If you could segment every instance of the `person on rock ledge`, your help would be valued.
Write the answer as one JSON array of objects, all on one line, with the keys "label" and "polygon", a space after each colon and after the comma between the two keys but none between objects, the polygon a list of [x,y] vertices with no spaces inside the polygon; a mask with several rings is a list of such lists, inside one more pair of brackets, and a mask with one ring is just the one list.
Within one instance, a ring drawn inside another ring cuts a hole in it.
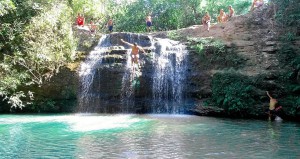
[{"label": "person on rock ledge", "polygon": [[76,21],[77,25],[83,27],[84,25],[85,20],[84,16],[79,13],[78,14]]},{"label": "person on rock ledge", "polygon": [[204,28],[209,32],[210,26],[211,17],[210,17],[208,12],[207,11],[202,19],[202,23]]},{"label": "person on rock ledge", "polygon": [[263,6],[264,2],[263,0],[253,0],[253,2],[250,10],[252,11],[255,9],[253,8],[258,8],[262,6]]},{"label": "person on rock ledge", "polygon": [[235,12],[231,5],[229,7],[228,5],[229,13],[227,16],[226,21],[227,21],[232,17],[233,17]]},{"label": "person on rock ledge", "polygon": [[113,31],[113,20],[111,19],[109,19],[108,23],[107,21],[107,26],[110,33]]},{"label": "person on rock ledge", "polygon": [[152,24],[152,20],[150,12],[149,14],[146,18],[146,20],[145,18],[147,28],[147,32],[151,32],[153,30],[151,28]]},{"label": "person on rock ledge", "polygon": [[144,49],[140,46],[137,45],[137,43],[134,43],[132,44],[123,40],[122,38],[121,41],[121,42],[130,46],[132,50],[131,51],[131,60],[132,64],[135,63],[139,66],[137,67],[140,67],[138,60],[139,56],[139,52],[140,50],[144,53],[146,53]]},{"label": "person on rock ledge", "polygon": [[97,26],[95,24],[91,19],[89,26],[90,31],[91,33],[95,33],[96,31]]},{"label": "person on rock ledge", "polygon": [[227,17],[226,14],[222,8],[220,11],[219,17],[218,15],[217,19],[218,23],[221,23],[226,22]]}]

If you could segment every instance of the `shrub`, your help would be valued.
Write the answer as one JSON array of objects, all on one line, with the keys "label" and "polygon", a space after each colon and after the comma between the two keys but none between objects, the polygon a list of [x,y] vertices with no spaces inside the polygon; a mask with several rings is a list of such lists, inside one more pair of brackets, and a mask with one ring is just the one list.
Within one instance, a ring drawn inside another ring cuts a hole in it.
[{"label": "shrub", "polygon": [[225,109],[228,113],[229,114],[241,116],[246,116],[244,115],[250,114],[257,115],[254,106],[255,105],[260,103],[261,102],[257,101],[258,98],[255,91],[255,87],[254,87],[250,78],[241,74],[228,72],[226,73],[217,73],[213,76],[212,85],[212,100],[214,104],[220,107]]}]

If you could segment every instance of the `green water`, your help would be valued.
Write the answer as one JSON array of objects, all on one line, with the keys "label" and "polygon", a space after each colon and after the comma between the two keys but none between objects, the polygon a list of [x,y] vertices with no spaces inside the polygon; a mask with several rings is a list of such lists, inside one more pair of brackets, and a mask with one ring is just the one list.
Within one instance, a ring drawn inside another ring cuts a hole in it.
[{"label": "green water", "polygon": [[154,159],[164,158],[177,159],[190,159],[239,158],[294,159],[300,158],[300,124],[289,122],[274,122],[251,120],[236,120],[180,115],[110,115],[88,114],[74,114],[70,115],[0,115],[0,159],[12,159],[23,158],[27,159],[44,158],[54,159],[58,158],[99,159],[105,158],[120,159],[126,158],[135,159],[153,158]]}]

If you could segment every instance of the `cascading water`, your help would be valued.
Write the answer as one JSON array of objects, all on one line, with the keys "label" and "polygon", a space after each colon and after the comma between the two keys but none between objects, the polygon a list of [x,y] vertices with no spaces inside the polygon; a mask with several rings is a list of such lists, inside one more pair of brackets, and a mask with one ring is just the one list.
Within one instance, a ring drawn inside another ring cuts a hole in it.
[{"label": "cascading water", "polygon": [[[178,42],[167,39],[153,39],[147,36],[138,34],[116,33],[115,34],[105,35],[101,38],[97,47],[90,53],[85,61],[81,65],[79,73],[80,79],[79,108],[78,112],[127,113],[181,113],[183,103],[185,80],[185,73],[187,69],[187,62],[186,58],[187,52],[184,45]],[[151,50],[151,53],[140,53],[140,60],[141,68],[137,70],[133,71],[133,66],[131,62],[131,48],[120,42],[120,38],[131,43],[136,42],[146,50]],[[120,47],[121,44],[123,49],[114,49],[114,47]]]},{"label": "cascading water", "polygon": [[103,57],[103,55],[107,53],[111,45],[109,39],[109,35],[103,35],[99,41],[98,45],[90,53],[84,62],[82,63],[81,64],[79,72],[80,79],[80,83],[79,104],[79,112],[94,112],[95,108],[90,105],[98,105],[101,97],[99,93],[95,93],[92,89],[95,84],[100,85],[100,81],[98,80],[99,82],[94,82],[97,69],[102,63]]},{"label": "cascading water", "polygon": [[155,47],[153,66],[154,66],[153,81],[153,95],[152,110],[156,113],[179,113],[182,111],[180,107],[183,103],[183,94],[186,76],[187,64],[187,51],[184,46],[178,42],[167,39],[157,39],[154,45]]},{"label": "cascading water", "polygon": [[132,82],[133,74],[132,69],[131,56],[131,52],[129,49],[127,52],[127,62],[124,75],[123,74],[122,80],[121,101],[123,106],[125,107],[127,113],[128,111],[129,113],[130,107],[132,107],[136,104],[134,104],[134,88]]}]

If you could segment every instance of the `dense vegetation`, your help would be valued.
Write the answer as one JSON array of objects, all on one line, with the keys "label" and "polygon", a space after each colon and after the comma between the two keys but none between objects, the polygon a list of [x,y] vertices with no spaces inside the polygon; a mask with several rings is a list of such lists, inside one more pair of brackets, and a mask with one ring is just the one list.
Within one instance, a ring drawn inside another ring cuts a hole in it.
[{"label": "dense vegetation", "polygon": [[145,17],[150,14],[153,19],[154,30],[160,31],[163,30],[169,30],[182,28],[201,23],[201,19],[204,15],[206,11],[210,13],[212,17],[212,21],[216,23],[216,18],[218,15],[220,9],[224,9],[228,13],[228,6],[231,5],[236,9],[236,14],[242,14],[246,13],[249,9],[251,3],[247,0],[241,0],[237,1],[233,0],[188,0],[190,1],[184,0],[150,0],[146,1],[142,0],[137,0],[132,3],[122,4],[122,8],[114,11],[111,17],[115,20],[116,26],[116,30],[122,31],[145,32]]},{"label": "dense vegetation", "polygon": [[1,11],[2,15],[0,17],[1,24],[0,33],[0,50],[1,54],[0,59],[1,60],[0,67],[0,96],[4,97],[5,101],[13,107],[23,107],[27,104],[30,104],[34,93],[30,91],[26,92],[22,91],[22,88],[32,85],[40,85],[46,80],[59,71],[59,68],[67,62],[71,61],[75,58],[74,56],[76,43],[72,33],[71,25],[72,11],[68,4],[68,3],[57,0],[52,0],[46,1],[42,0],[38,1],[31,1],[7,0],[1,2],[4,7]]},{"label": "dense vegetation", "polygon": [[295,0],[282,1],[278,0],[273,0],[274,6],[276,10],[275,17],[278,27],[284,27],[286,28],[281,35],[280,40],[282,44],[280,49],[277,54],[281,67],[285,68],[285,72],[280,73],[280,78],[277,80],[279,87],[274,89],[282,96],[281,104],[285,106],[287,115],[296,117],[300,117],[300,51],[299,47],[293,43],[300,40],[300,11],[299,9],[300,5],[299,1]]},{"label": "dense vegetation", "polygon": [[297,46],[293,43],[297,40],[300,41],[300,11],[299,9],[300,5],[299,1],[295,0],[282,1],[280,0],[273,0],[276,9],[275,16],[278,27],[285,27],[289,31],[286,31],[281,35],[280,40],[282,43],[281,47],[277,54],[281,67],[286,69],[286,71],[280,74],[280,78],[278,80],[279,87],[275,89],[282,95],[281,104],[285,106],[287,115],[292,116],[300,116],[300,51],[299,46]]}]

